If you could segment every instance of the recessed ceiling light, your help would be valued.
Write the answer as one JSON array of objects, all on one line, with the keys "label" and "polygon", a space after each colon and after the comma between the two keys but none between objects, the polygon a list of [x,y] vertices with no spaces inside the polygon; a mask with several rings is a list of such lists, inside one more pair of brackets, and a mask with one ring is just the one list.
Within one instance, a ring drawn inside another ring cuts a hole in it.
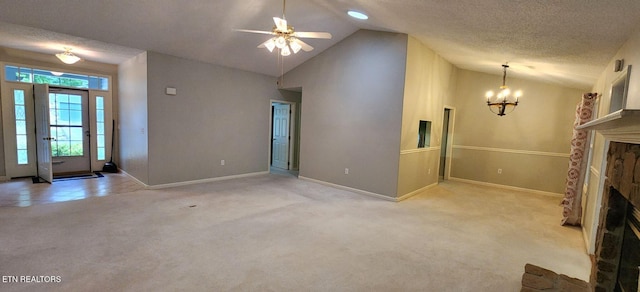
[{"label": "recessed ceiling light", "polygon": [[346,13],[350,16],[357,19],[364,20],[368,19],[368,16],[365,14],[357,11],[351,10],[350,10]]}]

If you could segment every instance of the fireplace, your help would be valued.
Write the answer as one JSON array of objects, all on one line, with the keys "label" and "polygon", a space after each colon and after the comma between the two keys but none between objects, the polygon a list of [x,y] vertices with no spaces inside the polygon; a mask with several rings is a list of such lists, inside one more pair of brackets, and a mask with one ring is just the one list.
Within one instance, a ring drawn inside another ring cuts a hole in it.
[{"label": "fireplace", "polygon": [[595,291],[613,291],[634,292],[638,291],[638,284],[640,260],[640,145],[627,143],[611,142],[607,156],[606,178],[596,240],[596,251],[590,281]]},{"label": "fireplace", "polygon": [[640,262],[640,209],[630,205],[627,215],[627,223],[625,227],[622,246],[621,257],[619,268],[617,283],[616,285],[620,291],[637,291],[639,287],[638,285]]}]

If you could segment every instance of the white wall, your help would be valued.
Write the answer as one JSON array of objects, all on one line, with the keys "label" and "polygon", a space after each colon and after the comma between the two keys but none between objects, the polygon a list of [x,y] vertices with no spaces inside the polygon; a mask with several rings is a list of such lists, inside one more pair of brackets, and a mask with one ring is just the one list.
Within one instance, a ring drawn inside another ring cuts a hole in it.
[{"label": "white wall", "polygon": [[119,155],[119,167],[145,184],[149,184],[149,145],[147,135],[148,129],[147,116],[147,53],[145,52],[119,65],[119,120],[116,119],[117,130],[119,145],[118,149]]},{"label": "white wall", "polygon": [[[396,197],[400,146],[400,136],[402,125],[402,110],[407,44],[407,35],[402,34],[362,30],[357,32],[325,51],[285,74],[283,88],[302,88],[301,140],[300,159],[300,176],[361,190],[390,197]],[[349,175],[344,175],[345,168],[349,168]]]}]

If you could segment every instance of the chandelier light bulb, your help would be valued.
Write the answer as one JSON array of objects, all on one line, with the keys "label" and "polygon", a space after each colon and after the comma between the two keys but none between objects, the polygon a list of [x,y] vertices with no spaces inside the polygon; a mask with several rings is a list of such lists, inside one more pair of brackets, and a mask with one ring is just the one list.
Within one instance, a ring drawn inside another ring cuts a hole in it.
[{"label": "chandelier light bulb", "polygon": [[517,99],[522,96],[522,92],[523,91],[519,90],[514,93],[514,97]]},{"label": "chandelier light bulb", "polygon": [[494,92],[492,91],[487,91],[485,95],[485,96],[487,99],[487,100],[491,98],[492,96],[493,98]]}]

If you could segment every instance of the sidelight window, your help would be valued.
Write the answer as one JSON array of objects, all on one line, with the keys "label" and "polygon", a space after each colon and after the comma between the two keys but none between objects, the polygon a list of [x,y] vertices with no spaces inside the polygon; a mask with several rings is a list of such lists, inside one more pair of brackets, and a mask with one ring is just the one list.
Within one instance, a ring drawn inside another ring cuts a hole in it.
[{"label": "sidelight window", "polygon": [[25,165],[29,163],[28,151],[27,134],[26,115],[25,92],[24,90],[15,89],[13,92],[14,100],[14,109],[16,128],[17,154],[17,161],[19,165]]},{"label": "sidelight window", "polygon": [[96,115],[97,149],[97,160],[105,160],[105,120],[104,101],[104,97],[100,96],[96,96]]}]

